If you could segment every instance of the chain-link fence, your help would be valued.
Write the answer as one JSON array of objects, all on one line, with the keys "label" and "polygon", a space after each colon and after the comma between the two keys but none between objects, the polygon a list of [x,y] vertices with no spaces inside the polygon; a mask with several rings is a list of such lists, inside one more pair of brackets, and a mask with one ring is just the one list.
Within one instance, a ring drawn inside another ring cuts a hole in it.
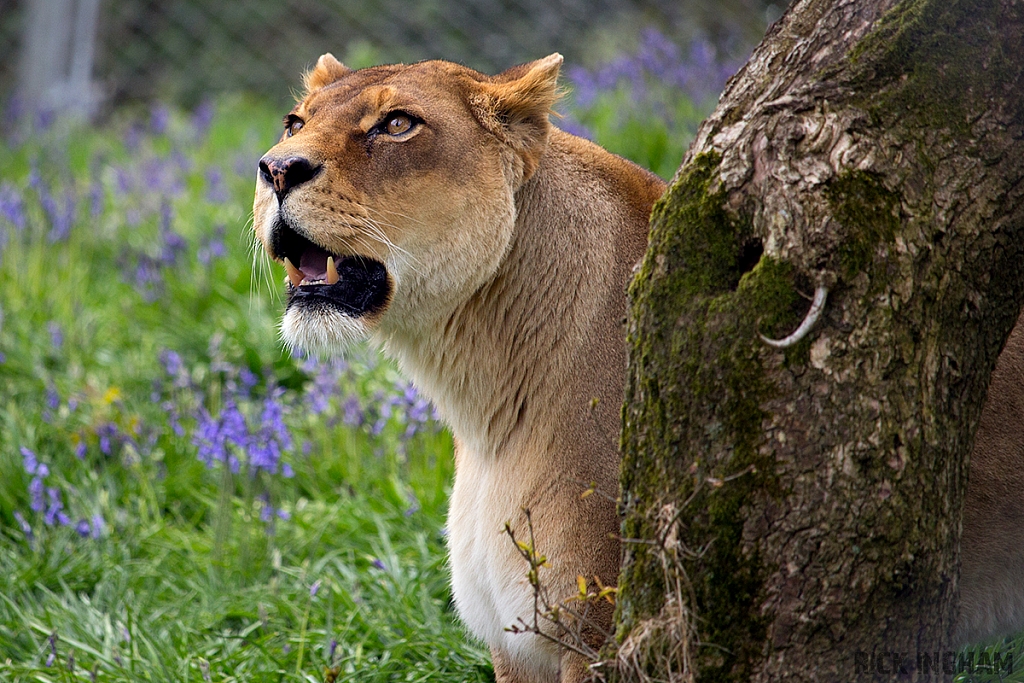
[{"label": "chain-link fence", "polygon": [[[401,4],[378,1],[322,0],[249,0],[239,2],[216,0],[103,0],[99,14],[93,76],[107,105],[159,98],[188,105],[225,90],[246,90],[287,101],[301,71],[327,50],[357,67],[380,61],[411,61],[442,56],[490,72],[559,50],[569,62],[584,63],[607,57],[636,38],[643,27],[651,25],[684,42],[697,32],[709,37],[719,50],[746,51],[755,43],[766,24],[781,12],[783,0],[541,0],[428,0]],[[61,0],[0,0],[0,41],[5,57],[0,63],[0,99],[13,94],[19,74],[17,55],[25,56],[24,41],[30,5]]]}]

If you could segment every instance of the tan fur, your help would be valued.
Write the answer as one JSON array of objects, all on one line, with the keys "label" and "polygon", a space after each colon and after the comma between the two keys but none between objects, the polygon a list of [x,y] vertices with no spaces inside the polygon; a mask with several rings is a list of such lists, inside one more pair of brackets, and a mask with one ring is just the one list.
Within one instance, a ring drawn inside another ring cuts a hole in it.
[{"label": "tan fur", "polygon": [[979,642],[996,635],[1005,635],[1024,629],[1024,316],[1022,314],[1007,341],[993,373],[971,455],[967,494],[965,499],[961,548],[961,612],[956,637],[960,643]]},{"label": "tan fur", "polygon": [[[363,255],[384,263],[393,288],[386,308],[367,317],[289,309],[283,328],[287,343],[330,354],[365,336],[378,343],[435,403],[456,437],[456,475],[448,523],[454,600],[469,629],[491,646],[498,682],[581,680],[587,676],[586,660],[537,636],[506,631],[521,619],[533,623],[533,597],[527,581],[527,565],[502,530],[506,522],[526,541],[524,510],[532,512],[536,549],[549,559],[540,576],[555,602],[576,594],[577,575],[613,586],[619,570],[618,519],[614,499],[618,492],[619,457],[617,443],[625,366],[624,340],[625,284],[645,249],[649,212],[665,183],[648,172],[585,141],[552,128],[547,117],[557,97],[558,54],[490,77],[451,63],[433,62],[350,71],[326,54],[305,79],[307,93],[291,113],[304,124],[292,137],[285,135],[264,159],[275,163],[301,155],[320,170],[280,202],[267,180],[256,183],[255,230],[273,257],[272,232],[278,218],[333,255]],[[1001,510],[1024,489],[1024,466],[1007,473],[985,464],[987,455],[1011,447],[1024,460],[1023,432],[993,428],[991,423],[1018,424],[1022,404],[1004,401],[999,416],[987,411],[972,467],[996,472],[982,490],[973,486],[965,519],[964,635],[975,636],[1019,623],[984,606],[1003,599],[1015,615],[1023,610],[1014,587],[1024,584],[1024,544],[1011,544],[1003,532],[1007,519],[1024,522],[1021,506]],[[394,112],[405,112],[423,121],[407,135],[395,138],[367,135]],[[600,602],[586,632],[595,647],[611,627],[611,608]],[[993,395],[1013,394],[1017,376],[1007,387],[993,381]],[[1012,557],[1014,572],[993,570]]]}]

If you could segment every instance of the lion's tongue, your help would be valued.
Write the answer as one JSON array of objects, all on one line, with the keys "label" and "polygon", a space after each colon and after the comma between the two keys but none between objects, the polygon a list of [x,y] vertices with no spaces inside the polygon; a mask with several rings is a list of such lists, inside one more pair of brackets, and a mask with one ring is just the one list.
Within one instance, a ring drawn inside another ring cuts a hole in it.
[{"label": "lion's tongue", "polygon": [[315,281],[325,280],[327,275],[327,260],[329,256],[327,252],[319,249],[306,249],[300,257],[299,269],[304,276],[304,280]]}]

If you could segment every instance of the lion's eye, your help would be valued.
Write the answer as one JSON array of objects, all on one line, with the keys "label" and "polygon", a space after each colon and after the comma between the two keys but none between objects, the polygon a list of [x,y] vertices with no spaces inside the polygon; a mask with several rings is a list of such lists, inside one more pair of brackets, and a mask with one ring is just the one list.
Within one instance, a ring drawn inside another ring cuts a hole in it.
[{"label": "lion's eye", "polygon": [[287,137],[291,137],[303,128],[304,122],[299,119],[294,119],[287,125],[286,132]]},{"label": "lion's eye", "polygon": [[387,134],[394,136],[400,135],[411,130],[414,124],[413,119],[408,115],[399,113],[389,116],[385,124],[384,129]]}]

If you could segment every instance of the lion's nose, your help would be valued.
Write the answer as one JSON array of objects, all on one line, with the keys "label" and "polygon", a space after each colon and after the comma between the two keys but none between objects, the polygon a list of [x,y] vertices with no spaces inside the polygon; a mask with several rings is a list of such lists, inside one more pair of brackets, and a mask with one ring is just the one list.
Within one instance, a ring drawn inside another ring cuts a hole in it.
[{"label": "lion's nose", "polygon": [[297,156],[281,159],[265,156],[259,162],[259,173],[265,181],[273,187],[280,201],[283,201],[287,193],[293,188],[306,182],[315,176],[318,168],[313,166],[307,158]]}]

